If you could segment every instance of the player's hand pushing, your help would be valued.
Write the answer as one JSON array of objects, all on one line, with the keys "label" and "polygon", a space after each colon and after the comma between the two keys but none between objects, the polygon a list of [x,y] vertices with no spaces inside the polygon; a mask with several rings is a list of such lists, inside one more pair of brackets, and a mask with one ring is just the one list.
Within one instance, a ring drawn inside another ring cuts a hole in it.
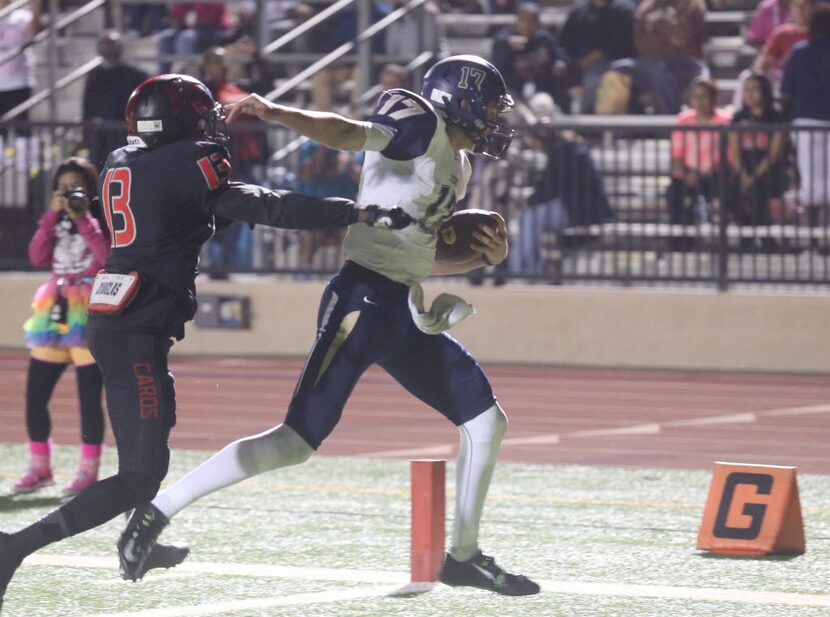
[{"label": "player's hand pushing", "polygon": [[506,258],[508,250],[505,221],[502,217],[496,214],[498,225],[497,229],[485,224],[480,224],[478,230],[474,231],[472,235],[476,242],[471,244],[470,248],[481,254],[484,262],[490,265],[495,265],[501,263]]},{"label": "player's hand pushing", "polygon": [[268,112],[279,108],[276,104],[272,103],[258,94],[251,94],[234,103],[227,104],[223,107],[227,115],[227,120],[229,123],[241,115],[249,115],[254,116],[262,120],[270,120]]},{"label": "player's hand pushing", "polygon": [[416,221],[400,207],[387,207],[376,205],[371,205],[358,208],[358,221],[363,222],[372,227],[399,230],[405,228]]}]

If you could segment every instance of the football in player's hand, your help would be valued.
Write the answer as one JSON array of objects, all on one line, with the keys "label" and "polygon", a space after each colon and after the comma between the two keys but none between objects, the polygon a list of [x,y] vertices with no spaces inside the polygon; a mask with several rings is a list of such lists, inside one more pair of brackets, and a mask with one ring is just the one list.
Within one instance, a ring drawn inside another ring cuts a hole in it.
[{"label": "football in player's hand", "polygon": [[472,233],[479,230],[479,225],[483,224],[503,233],[504,229],[504,221],[498,213],[479,209],[468,209],[455,212],[440,227],[437,234],[436,260],[450,260],[462,262],[470,261],[480,254],[471,249],[471,244],[477,243]]}]

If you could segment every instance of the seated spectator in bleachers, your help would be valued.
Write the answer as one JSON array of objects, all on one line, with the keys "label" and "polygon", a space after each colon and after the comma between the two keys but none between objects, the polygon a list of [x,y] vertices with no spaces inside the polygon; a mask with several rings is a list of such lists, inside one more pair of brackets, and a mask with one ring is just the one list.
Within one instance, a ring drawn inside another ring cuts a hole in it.
[{"label": "seated spectator in bleachers", "polygon": [[[718,169],[720,158],[720,137],[718,131],[692,130],[678,130],[671,133],[671,181],[667,193],[670,222],[676,224],[688,224],[705,222],[713,200],[718,195]],[[680,113],[676,119],[679,126],[727,125],[731,120],[730,113],[716,107],[718,92],[716,84],[707,78],[697,78],[692,84],[689,97],[691,108]]]},{"label": "seated spectator in bleachers", "polygon": [[[785,66],[781,85],[782,101],[786,113],[794,122],[799,172],[801,181],[800,188],[801,205],[806,208],[811,224],[827,223],[828,208],[830,204],[830,142],[830,6],[822,4],[815,8],[809,25],[809,39],[798,44],[794,47]],[[812,130],[798,129],[805,126],[819,127]]]},{"label": "seated spectator in bleachers", "polygon": [[[102,64],[88,72],[83,92],[82,115],[84,126],[84,142],[89,151],[89,159],[100,170],[110,152],[126,144],[126,128],[122,127],[125,107],[130,95],[136,87],[149,77],[143,70],[122,61],[123,45],[120,33],[114,30],[107,30],[100,35],[97,44],[97,50],[102,59]],[[118,128],[101,126],[101,121],[118,122]]]},{"label": "seated spectator in bleachers", "polygon": [[508,258],[511,271],[544,275],[546,261],[542,250],[545,235],[559,232],[568,227],[606,222],[614,218],[605,189],[603,179],[592,158],[589,146],[576,133],[555,129],[556,111],[547,106],[544,99],[536,97],[529,105],[539,122],[534,131],[523,134],[521,153],[510,158],[512,163],[523,169],[533,191],[527,199],[526,206],[511,216],[518,217],[518,233]]},{"label": "seated spectator in bleachers", "polygon": [[[414,59],[421,53],[429,51],[435,54],[433,62],[449,55],[449,50],[446,35],[443,26],[438,20],[440,9],[434,1],[428,0],[420,8],[409,12],[401,18],[389,25],[385,32],[386,54],[398,57],[401,61]],[[410,0],[391,0],[391,9],[397,9],[406,4]]]},{"label": "seated spectator in bleachers", "polygon": [[[300,169],[297,191],[307,195],[318,197],[344,197],[350,199],[356,199],[362,163],[362,153],[332,150],[316,141],[308,140],[301,146],[299,155]],[[345,229],[324,229],[322,230],[305,230],[301,232],[300,240],[299,269],[306,270],[319,268],[315,262],[315,256],[321,248],[330,247],[333,252],[339,252],[345,233]],[[322,267],[335,268],[337,263],[325,263]]]},{"label": "seated spectator in bleachers", "polygon": [[779,81],[786,61],[792,48],[798,43],[808,38],[810,21],[817,0],[791,0],[791,13],[793,21],[778,26],[773,32],[754,61],[754,67],[755,71],[767,74],[775,86]]},{"label": "seated spectator in bleachers", "polygon": [[638,58],[615,61],[602,78],[595,108],[596,113],[605,114],[643,113],[678,114],[686,98],[689,86],[696,77],[708,77],[709,72],[703,61],[703,44],[705,40],[705,17],[706,7],[703,0],[642,0],[635,11],[634,41]]},{"label": "seated spectator in bleachers", "polygon": [[[0,116],[22,103],[31,97],[35,86],[35,59],[33,49],[27,48],[23,52],[0,65]],[[23,45],[40,30],[41,0],[33,0],[30,4],[30,8],[18,8],[0,20],[0,55],[7,54]],[[0,0],[0,11],[10,5],[12,0]],[[28,111],[16,118],[25,122],[28,118]]]},{"label": "seated spectator in bleachers", "polygon": [[[227,27],[227,13],[225,5],[220,2],[215,3],[177,3],[170,6],[170,18],[174,25],[160,33],[158,41],[158,51],[160,55],[190,55],[202,53],[210,47],[218,44]],[[160,69],[162,73],[169,73],[173,67],[173,63],[168,60],[162,59],[160,63]],[[184,69],[185,72],[193,72],[193,69]]]},{"label": "seated spectator in bleachers", "polygon": [[808,26],[816,0],[790,0],[790,15],[793,19],[775,28],[753,62],[752,66],[740,73],[733,100],[733,106],[734,110],[741,110],[742,104],[743,81],[752,73],[763,73],[769,78],[773,86],[773,91],[777,92],[784,64],[793,46],[808,37]]},{"label": "seated spectator in bleachers", "polygon": [[408,77],[405,67],[395,63],[390,63],[382,66],[380,70],[376,93],[371,98],[361,99],[355,113],[356,117],[363,119],[368,118],[374,111],[382,93],[388,90],[399,88],[410,89]]},{"label": "seated spectator in bleachers", "polygon": [[379,84],[381,92],[392,89],[398,88],[402,88],[406,89],[410,88],[408,77],[405,67],[399,64],[390,63],[383,66],[380,71],[379,78]]},{"label": "seated spectator in bleachers", "polygon": [[515,25],[507,27],[496,36],[493,48],[493,64],[501,71],[509,91],[518,100],[527,100],[536,92],[544,92],[551,96],[561,111],[565,113],[570,113],[570,98],[567,86],[567,57],[554,36],[541,26],[538,4],[526,1],[518,8]]},{"label": "seated spectator in bleachers", "polygon": [[761,48],[767,41],[777,27],[790,21],[790,8],[791,0],[763,0],[756,8],[746,34],[745,40],[750,45],[757,48]]},{"label": "seated spectator in bleachers", "polygon": [[787,187],[787,171],[785,161],[785,135],[780,131],[763,130],[763,124],[782,123],[784,118],[776,108],[771,83],[764,74],[754,73],[745,80],[743,94],[743,108],[733,117],[732,124],[738,127],[758,126],[758,131],[737,131],[730,133],[728,146],[731,172],[727,187],[726,208],[735,222],[744,225],[763,225],[771,222],[771,209],[780,215],[783,195]]},{"label": "seated spectator in bleachers", "polygon": [[579,97],[579,110],[583,113],[592,113],[600,80],[612,61],[635,56],[633,39],[634,21],[634,7],[630,0],[580,0],[569,12],[560,34],[560,42],[569,57],[571,77],[578,83],[580,91],[574,94]]}]

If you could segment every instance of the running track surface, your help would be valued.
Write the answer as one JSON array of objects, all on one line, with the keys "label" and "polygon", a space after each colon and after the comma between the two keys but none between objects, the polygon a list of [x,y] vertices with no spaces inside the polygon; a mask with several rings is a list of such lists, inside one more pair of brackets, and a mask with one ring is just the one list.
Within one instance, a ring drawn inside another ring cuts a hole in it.
[{"label": "running track surface", "polygon": [[[530,463],[709,469],[715,460],[797,466],[801,472],[830,474],[830,376],[574,369],[485,365],[510,424],[499,460]],[[234,358],[184,358],[173,356],[170,366],[177,379],[178,423],[170,439],[172,447],[214,450],[239,437],[259,432],[281,421],[302,365],[302,360]],[[356,455],[395,458],[454,458],[458,434],[444,418],[407,393],[380,369],[372,368],[360,381],[346,408],[341,423],[318,452],[325,455]],[[24,401],[27,352],[0,349],[0,442],[25,442]],[[79,425],[74,378],[71,369],[61,380],[51,402],[54,441],[65,444],[78,443]]]}]

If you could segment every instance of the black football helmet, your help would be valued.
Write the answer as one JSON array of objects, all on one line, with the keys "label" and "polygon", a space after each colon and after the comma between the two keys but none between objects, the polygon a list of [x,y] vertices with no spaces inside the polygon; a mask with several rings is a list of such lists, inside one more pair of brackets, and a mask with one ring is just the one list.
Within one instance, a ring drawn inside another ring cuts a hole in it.
[{"label": "black football helmet", "polygon": [[132,93],[127,103],[125,113],[128,132],[128,143],[136,146],[150,148],[188,138],[204,139],[223,144],[227,141],[224,123],[225,116],[221,105],[216,102],[208,88],[200,81],[184,74],[163,74],[144,81]]},{"label": "black football helmet", "polygon": [[487,107],[495,100],[498,113],[509,112],[513,106],[513,99],[508,93],[503,77],[496,67],[482,58],[472,55],[459,55],[446,58],[433,65],[424,77],[421,94],[437,108],[445,112],[450,123],[460,127],[474,143],[473,152],[500,159],[510,145],[514,131],[508,127],[499,123],[497,118],[488,118]]}]

